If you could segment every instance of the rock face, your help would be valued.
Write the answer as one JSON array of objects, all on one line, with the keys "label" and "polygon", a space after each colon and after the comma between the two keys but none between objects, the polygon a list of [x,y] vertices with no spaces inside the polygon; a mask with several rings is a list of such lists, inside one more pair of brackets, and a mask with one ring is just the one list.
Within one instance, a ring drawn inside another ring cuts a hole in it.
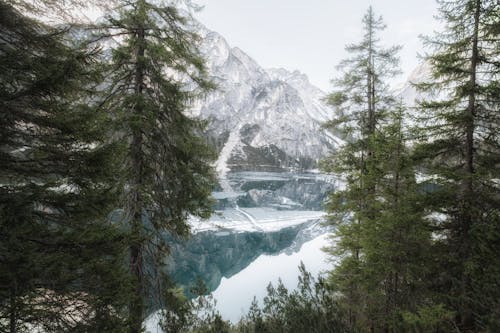
[{"label": "rock face", "polygon": [[406,105],[407,109],[405,117],[403,120],[403,125],[408,128],[413,128],[418,127],[420,122],[419,118],[421,115],[417,107],[419,101],[431,98],[431,99],[443,95],[433,96],[429,96],[428,93],[424,93],[418,90],[415,86],[415,84],[419,84],[427,82],[432,82],[432,69],[429,63],[424,62],[417,66],[405,81],[394,90],[394,94]]},{"label": "rock face", "polygon": [[409,107],[415,107],[417,100],[425,97],[417,89],[413,84],[417,84],[432,81],[431,72],[432,70],[430,64],[424,62],[415,68],[405,82],[395,89],[395,94],[401,98],[405,105]]},{"label": "rock face", "polygon": [[291,72],[284,69],[264,69],[240,49],[235,47],[231,48],[223,37],[215,32],[202,29],[203,43],[202,50],[207,60],[209,72],[219,89],[193,107],[193,113],[211,121],[208,133],[218,146],[220,154],[217,166],[219,173],[238,170],[282,170],[290,167],[301,168],[309,168],[314,166],[317,160],[324,157],[341,143],[340,139],[322,129],[321,124],[334,117],[334,113],[322,100],[325,94],[309,82],[307,76],[297,71]]},{"label": "rock face", "polygon": [[[306,169],[316,167],[316,162],[325,157],[343,143],[340,138],[322,128],[322,124],[336,117],[335,111],[323,102],[326,93],[310,83],[306,75],[296,71],[289,71],[285,69],[265,69],[239,48],[230,46],[220,34],[201,27],[200,34],[203,38],[201,49],[207,61],[208,70],[213,80],[218,86],[218,90],[195,104],[192,110],[193,114],[209,120],[208,135],[219,150],[219,157],[216,167],[222,179],[228,171],[283,171],[291,168]],[[404,84],[395,89],[396,95],[401,96],[406,105],[413,107],[419,95],[412,83],[419,83],[430,79],[430,66],[425,63],[417,67]]]}]

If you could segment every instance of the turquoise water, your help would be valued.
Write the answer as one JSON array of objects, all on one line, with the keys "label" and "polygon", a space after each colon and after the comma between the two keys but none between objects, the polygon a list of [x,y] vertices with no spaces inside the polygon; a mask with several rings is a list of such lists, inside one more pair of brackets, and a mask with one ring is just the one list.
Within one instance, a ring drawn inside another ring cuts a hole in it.
[{"label": "turquoise water", "polygon": [[[288,289],[293,289],[297,286],[298,268],[302,260],[308,270],[315,276],[333,265],[326,262],[326,256],[320,249],[328,244],[327,235],[328,229],[321,226],[323,203],[328,194],[338,186],[336,178],[318,173],[301,173],[240,172],[228,174],[227,191],[214,193],[217,199],[216,214],[209,221],[193,221],[193,229],[199,231],[186,243],[177,243],[172,246],[172,256],[167,266],[170,275],[182,286],[188,286],[195,282],[197,277],[201,277],[217,301],[217,308],[224,319],[236,322],[247,312],[254,297],[261,303],[266,293],[266,288],[271,281],[275,286],[280,278]],[[153,317],[147,322],[150,333],[161,333]]]},{"label": "turquoise water", "polygon": [[280,277],[287,289],[294,289],[298,282],[297,277],[299,273],[298,267],[301,261],[305,264],[307,270],[315,276],[329,267],[326,254],[320,249],[328,244],[328,240],[326,235],[322,235],[304,244],[298,252],[288,253],[284,252],[277,255],[261,255],[248,266],[237,274],[228,279],[223,278],[219,287],[212,293],[217,301],[217,308],[221,313],[223,318],[236,322],[247,312],[254,296],[261,302],[266,293],[266,287],[271,281],[275,286]]},{"label": "turquoise water", "polygon": [[[303,244],[299,249],[295,248],[291,248],[275,255],[260,255],[254,261],[241,271],[229,278],[223,277],[219,287],[212,293],[217,302],[216,307],[224,319],[229,320],[235,323],[244,315],[246,314],[254,297],[261,303],[266,293],[266,287],[271,282],[275,285],[280,278],[288,289],[292,289],[297,286],[299,272],[298,267],[301,261],[305,264],[307,270],[315,276],[320,273],[329,268],[332,264],[328,263],[326,254],[320,249],[329,244],[327,235],[323,234]],[[165,333],[159,328],[157,319],[154,314],[146,321],[146,333]]]}]

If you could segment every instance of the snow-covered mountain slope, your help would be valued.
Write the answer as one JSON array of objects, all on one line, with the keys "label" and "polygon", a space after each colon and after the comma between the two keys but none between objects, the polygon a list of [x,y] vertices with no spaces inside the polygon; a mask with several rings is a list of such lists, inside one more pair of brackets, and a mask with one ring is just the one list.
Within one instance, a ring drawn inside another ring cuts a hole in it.
[{"label": "snow-covered mountain slope", "polygon": [[[291,168],[305,168],[314,167],[317,160],[325,157],[343,143],[341,139],[323,129],[322,124],[336,116],[335,111],[324,103],[325,93],[310,83],[306,75],[296,71],[290,71],[282,68],[274,69],[265,69],[239,48],[230,46],[220,34],[201,27],[200,33],[203,38],[202,51],[206,58],[209,72],[218,87],[217,91],[195,104],[192,113],[210,121],[208,133],[219,147],[219,153],[216,168],[222,180],[226,179],[227,172],[246,170],[273,170]],[[405,82],[395,89],[396,95],[400,96],[407,106],[413,107],[420,96],[413,84],[430,80],[430,66],[425,62],[415,69]],[[220,185],[226,190],[230,190],[223,180]]]},{"label": "snow-covered mountain slope", "polygon": [[406,116],[403,120],[403,125],[408,129],[414,128],[422,125],[419,119],[421,116],[420,112],[417,107],[419,101],[430,97],[428,93],[424,93],[418,90],[415,86],[415,84],[419,84],[427,82],[432,82],[432,69],[429,63],[424,62],[417,66],[409,76],[406,81],[394,89],[394,93],[404,104],[407,108]]},{"label": "snow-covered mountain slope", "polygon": [[409,76],[405,82],[398,86],[395,90],[395,94],[400,97],[405,105],[409,107],[415,107],[418,99],[425,97],[421,94],[413,84],[417,84],[431,81],[431,67],[429,63],[424,62],[415,68]]},{"label": "snow-covered mountain slope", "polygon": [[195,105],[193,113],[210,120],[209,133],[219,144],[220,154],[216,167],[221,175],[231,169],[261,170],[266,168],[311,167],[315,161],[325,156],[340,144],[341,140],[322,129],[321,124],[334,116],[333,111],[323,103],[322,99],[326,94],[311,84],[306,76],[297,71],[291,72],[284,69],[264,69],[249,56],[237,47],[230,47],[224,38],[216,32],[202,29],[203,42],[202,50],[207,60],[209,72],[218,87],[217,91]]}]

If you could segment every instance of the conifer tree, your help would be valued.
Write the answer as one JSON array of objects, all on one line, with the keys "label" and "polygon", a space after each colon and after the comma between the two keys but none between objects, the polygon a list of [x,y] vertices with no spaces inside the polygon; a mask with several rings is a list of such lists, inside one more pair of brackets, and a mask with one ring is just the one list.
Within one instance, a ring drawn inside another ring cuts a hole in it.
[{"label": "conifer tree", "polygon": [[498,330],[500,309],[498,281],[500,277],[498,254],[500,250],[499,188],[500,136],[499,81],[500,61],[499,15],[500,11],[497,1],[483,0],[440,0],[440,17],[445,22],[444,31],[425,41],[433,49],[427,60],[432,68],[431,82],[419,85],[426,97],[420,104],[421,139],[416,155],[422,161],[434,189],[428,193],[427,208],[433,219],[437,242],[435,247],[442,270],[435,281],[436,292],[445,305],[456,313],[456,322],[461,331]]},{"label": "conifer tree", "polygon": [[427,286],[424,282],[429,276],[431,237],[430,229],[424,218],[419,187],[416,182],[415,169],[408,144],[409,134],[403,126],[405,109],[401,103],[392,111],[388,112],[386,124],[380,128],[374,139],[375,144],[374,157],[377,161],[379,177],[376,190],[376,198],[379,203],[380,214],[364,226],[361,237],[363,246],[364,264],[362,271],[362,280],[367,296],[367,311],[371,326],[375,331],[394,332],[406,331],[408,327],[403,321],[403,313],[415,313],[428,298]]},{"label": "conifer tree", "polygon": [[[319,333],[334,332],[344,333],[356,331],[349,328],[346,322],[344,313],[339,305],[340,301],[336,293],[322,277],[315,278],[306,270],[302,262],[299,268],[300,272],[297,287],[293,290],[288,290],[280,280],[276,286],[269,284],[267,288],[267,294],[263,300],[263,306],[259,307],[258,301],[254,299],[246,316],[242,318],[236,326],[231,327],[230,332],[252,333],[291,332],[298,333],[315,332]],[[208,330],[200,330],[205,333]]]},{"label": "conifer tree", "polygon": [[9,0],[9,4],[21,12],[33,18],[43,18],[47,21],[51,21],[51,23],[65,25],[69,24],[76,25],[82,25],[85,15],[82,16],[86,11],[98,8],[106,10],[110,10],[115,3],[115,0],[108,0],[104,2],[97,0],[14,0]]},{"label": "conifer tree", "polygon": [[365,296],[361,286],[363,264],[363,229],[380,214],[380,206],[376,199],[376,185],[381,175],[375,154],[376,145],[375,138],[379,128],[383,123],[388,109],[393,103],[393,98],[389,92],[386,79],[398,74],[398,60],[396,56],[399,47],[384,49],[379,45],[378,33],[385,28],[381,18],[377,18],[370,6],[363,20],[365,34],[362,41],[357,44],[347,45],[346,50],[353,56],[342,61],[338,67],[343,73],[342,77],[333,82],[338,89],[328,96],[328,103],[335,107],[339,117],[325,125],[344,134],[346,141],[345,145],[323,162],[323,169],[328,172],[333,172],[345,176],[347,189],[331,194],[327,208],[330,214],[329,221],[337,226],[336,235],[340,238],[332,253],[343,257],[342,261],[333,274],[335,282],[344,295],[350,316],[350,322],[352,330],[362,320]]},{"label": "conifer tree", "polygon": [[124,173],[125,186],[124,210],[132,235],[130,242],[130,269],[135,281],[135,294],[130,303],[129,316],[131,333],[140,332],[143,320],[146,314],[145,299],[154,297],[162,292],[152,292],[161,282],[158,271],[167,253],[168,244],[162,242],[162,234],[167,231],[176,236],[186,236],[190,230],[187,221],[188,215],[209,216],[211,209],[210,195],[214,180],[211,164],[214,154],[200,136],[205,124],[197,119],[187,116],[186,111],[191,100],[212,87],[205,74],[204,63],[196,48],[198,37],[194,32],[190,19],[178,10],[175,2],[137,0],[133,1],[122,1],[117,14],[109,18],[108,33],[116,37],[119,45],[112,50],[112,61],[110,65],[108,97],[105,106],[116,116],[117,130],[121,139],[126,145],[127,154]]},{"label": "conifer tree", "polygon": [[65,31],[54,29],[26,17],[2,0],[0,4],[0,286],[0,332],[30,332],[40,329],[46,332],[88,332],[92,331],[121,332],[124,325],[121,314],[127,294],[127,275],[123,268],[123,233],[107,221],[107,215],[116,203],[119,192],[115,157],[120,155],[119,145],[107,142],[106,114],[99,110],[93,102],[90,94],[99,78],[94,68],[95,52],[71,44]]}]

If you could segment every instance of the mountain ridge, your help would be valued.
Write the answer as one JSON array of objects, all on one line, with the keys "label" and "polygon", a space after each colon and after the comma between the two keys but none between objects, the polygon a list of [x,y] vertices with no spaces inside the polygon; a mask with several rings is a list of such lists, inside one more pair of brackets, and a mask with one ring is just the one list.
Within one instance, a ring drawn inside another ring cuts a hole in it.
[{"label": "mountain ridge", "polygon": [[291,168],[300,168],[304,169],[315,167],[317,161],[339,146],[343,141],[327,131],[321,125],[334,116],[334,112],[322,100],[326,94],[310,83],[306,75],[297,71],[290,71],[283,69],[265,69],[239,47],[231,47],[222,35],[202,27],[201,34],[203,41],[201,48],[207,62],[208,71],[214,82],[219,86],[218,90],[194,106],[193,113],[209,121],[208,133],[218,145],[220,154],[216,166],[220,175],[230,170],[275,170]]}]

